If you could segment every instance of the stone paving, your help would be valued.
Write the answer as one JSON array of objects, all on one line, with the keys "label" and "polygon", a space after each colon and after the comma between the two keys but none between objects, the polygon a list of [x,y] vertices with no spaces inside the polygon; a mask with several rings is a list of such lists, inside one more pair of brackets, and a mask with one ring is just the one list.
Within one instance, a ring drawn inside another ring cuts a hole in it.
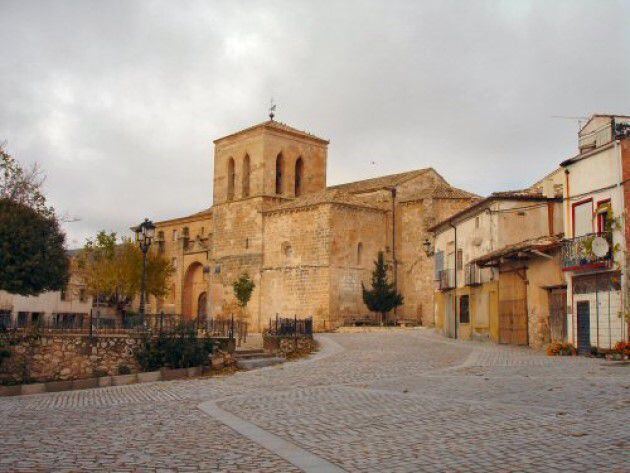
[{"label": "stone paving", "polygon": [[360,334],[332,334],[321,337],[323,350],[311,359],[225,377],[155,383],[0,399],[0,471],[299,471],[284,452],[247,435],[247,429],[236,431],[198,408],[200,404],[212,400],[217,407],[292,447],[348,471],[629,471],[630,367],[611,362],[582,358],[550,358],[527,349],[447,340],[426,329],[404,329]]}]

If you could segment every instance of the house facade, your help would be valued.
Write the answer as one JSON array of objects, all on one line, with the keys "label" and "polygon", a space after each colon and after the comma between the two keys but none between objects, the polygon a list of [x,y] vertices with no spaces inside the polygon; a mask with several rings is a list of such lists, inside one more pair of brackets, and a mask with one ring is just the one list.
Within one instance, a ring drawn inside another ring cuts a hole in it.
[{"label": "house facade", "polygon": [[630,235],[630,223],[627,217],[627,211],[630,200],[628,181],[630,177],[630,116],[594,115],[579,132],[579,154],[561,163],[564,174],[564,214],[566,242],[562,252],[562,263],[566,276],[569,297],[567,310],[568,340],[575,345],[580,353],[588,353],[592,350],[604,351],[612,349],[618,341],[628,340],[627,310],[628,306],[627,251],[627,242]]},{"label": "house facade", "polygon": [[75,263],[73,256],[76,251],[69,251],[68,255],[70,259],[70,277],[66,288],[62,291],[49,291],[36,296],[23,296],[9,293],[5,291],[0,291],[0,327],[22,327],[39,323],[60,328],[77,328],[89,326],[89,319],[92,307],[92,299],[87,290],[84,282],[74,269]]},{"label": "house facade", "polygon": [[496,193],[430,228],[435,235],[434,250],[436,288],[435,293],[435,324],[446,336],[463,339],[488,339],[495,342],[538,347],[549,339],[549,309],[551,288],[563,287],[564,281],[559,262],[560,234],[563,230],[561,197],[547,196],[529,188],[527,191]]}]

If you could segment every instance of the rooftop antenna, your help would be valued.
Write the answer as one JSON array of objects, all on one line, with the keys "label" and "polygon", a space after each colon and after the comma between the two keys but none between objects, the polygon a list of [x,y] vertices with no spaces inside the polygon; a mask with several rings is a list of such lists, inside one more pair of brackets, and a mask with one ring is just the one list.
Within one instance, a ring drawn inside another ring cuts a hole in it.
[{"label": "rooftop antenna", "polygon": [[582,123],[587,120],[588,120],[589,117],[579,116],[551,116],[551,118],[557,119],[572,120],[576,120],[578,125],[578,131],[580,131],[582,127]]},{"label": "rooftop antenna", "polygon": [[270,120],[273,121],[275,116],[276,104],[274,103],[273,96],[270,101],[269,114]]}]

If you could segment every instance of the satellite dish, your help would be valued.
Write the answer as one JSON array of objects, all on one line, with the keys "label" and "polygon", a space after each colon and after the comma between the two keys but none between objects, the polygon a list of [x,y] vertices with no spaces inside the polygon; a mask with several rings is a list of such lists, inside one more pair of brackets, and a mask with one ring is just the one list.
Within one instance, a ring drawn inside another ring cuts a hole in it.
[{"label": "satellite dish", "polygon": [[602,258],[608,255],[609,249],[609,243],[605,238],[597,236],[599,237],[595,237],[592,243],[592,250],[593,254],[599,258]]}]

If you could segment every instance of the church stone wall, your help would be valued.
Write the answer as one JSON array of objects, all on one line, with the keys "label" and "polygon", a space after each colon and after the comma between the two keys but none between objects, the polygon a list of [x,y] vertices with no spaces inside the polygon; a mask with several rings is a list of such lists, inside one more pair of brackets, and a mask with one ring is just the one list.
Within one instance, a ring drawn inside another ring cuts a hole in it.
[{"label": "church stone wall", "polygon": [[265,194],[264,184],[265,165],[264,158],[264,142],[262,130],[254,130],[243,134],[238,139],[234,138],[223,141],[216,146],[214,160],[213,201],[215,205],[228,201],[228,163],[230,158],[234,159],[234,195],[232,200],[237,200],[244,197],[243,192],[243,162],[246,155],[250,157],[249,196],[257,196]]},{"label": "church stone wall", "polygon": [[276,188],[276,157],[281,153],[284,159],[283,190],[282,196],[295,197],[295,169],[296,161],[301,157],[303,161],[302,195],[322,190],[326,188],[327,145],[320,142],[268,132],[265,136],[264,154],[265,168],[265,188],[267,196],[275,194]]},{"label": "church stone wall", "polygon": [[387,214],[383,210],[335,205],[332,210],[330,223],[333,236],[331,250],[331,277],[330,300],[331,321],[334,326],[339,326],[353,318],[360,318],[370,313],[362,299],[361,282],[369,288],[373,263],[376,259],[379,251],[384,251],[387,244]]},{"label": "church stone wall", "polygon": [[398,270],[398,289],[405,298],[403,306],[397,310],[397,314],[405,319],[426,325],[432,321],[433,291],[434,284],[432,270],[433,266],[432,259],[426,256],[422,248],[422,243],[428,234],[427,229],[430,224],[433,213],[432,202],[427,199],[400,204],[397,209],[397,248]]},{"label": "church stone wall", "polygon": [[320,206],[290,211],[274,212],[265,215],[264,240],[264,262],[262,276],[262,299],[261,306],[263,317],[267,319],[276,315],[305,317],[313,316],[316,329],[320,330],[329,325],[329,298],[330,275],[328,266],[329,262],[329,250],[331,242],[330,228],[330,205]]},{"label": "church stone wall", "polygon": [[260,321],[259,301],[260,281],[259,276],[262,263],[262,214],[263,200],[259,198],[251,198],[240,201],[213,206],[213,245],[210,255],[211,264],[210,271],[210,315],[215,317],[221,315],[230,303],[234,302],[232,283],[243,273],[247,273],[253,280],[256,285],[250,301],[247,307],[250,322],[257,326]]}]

